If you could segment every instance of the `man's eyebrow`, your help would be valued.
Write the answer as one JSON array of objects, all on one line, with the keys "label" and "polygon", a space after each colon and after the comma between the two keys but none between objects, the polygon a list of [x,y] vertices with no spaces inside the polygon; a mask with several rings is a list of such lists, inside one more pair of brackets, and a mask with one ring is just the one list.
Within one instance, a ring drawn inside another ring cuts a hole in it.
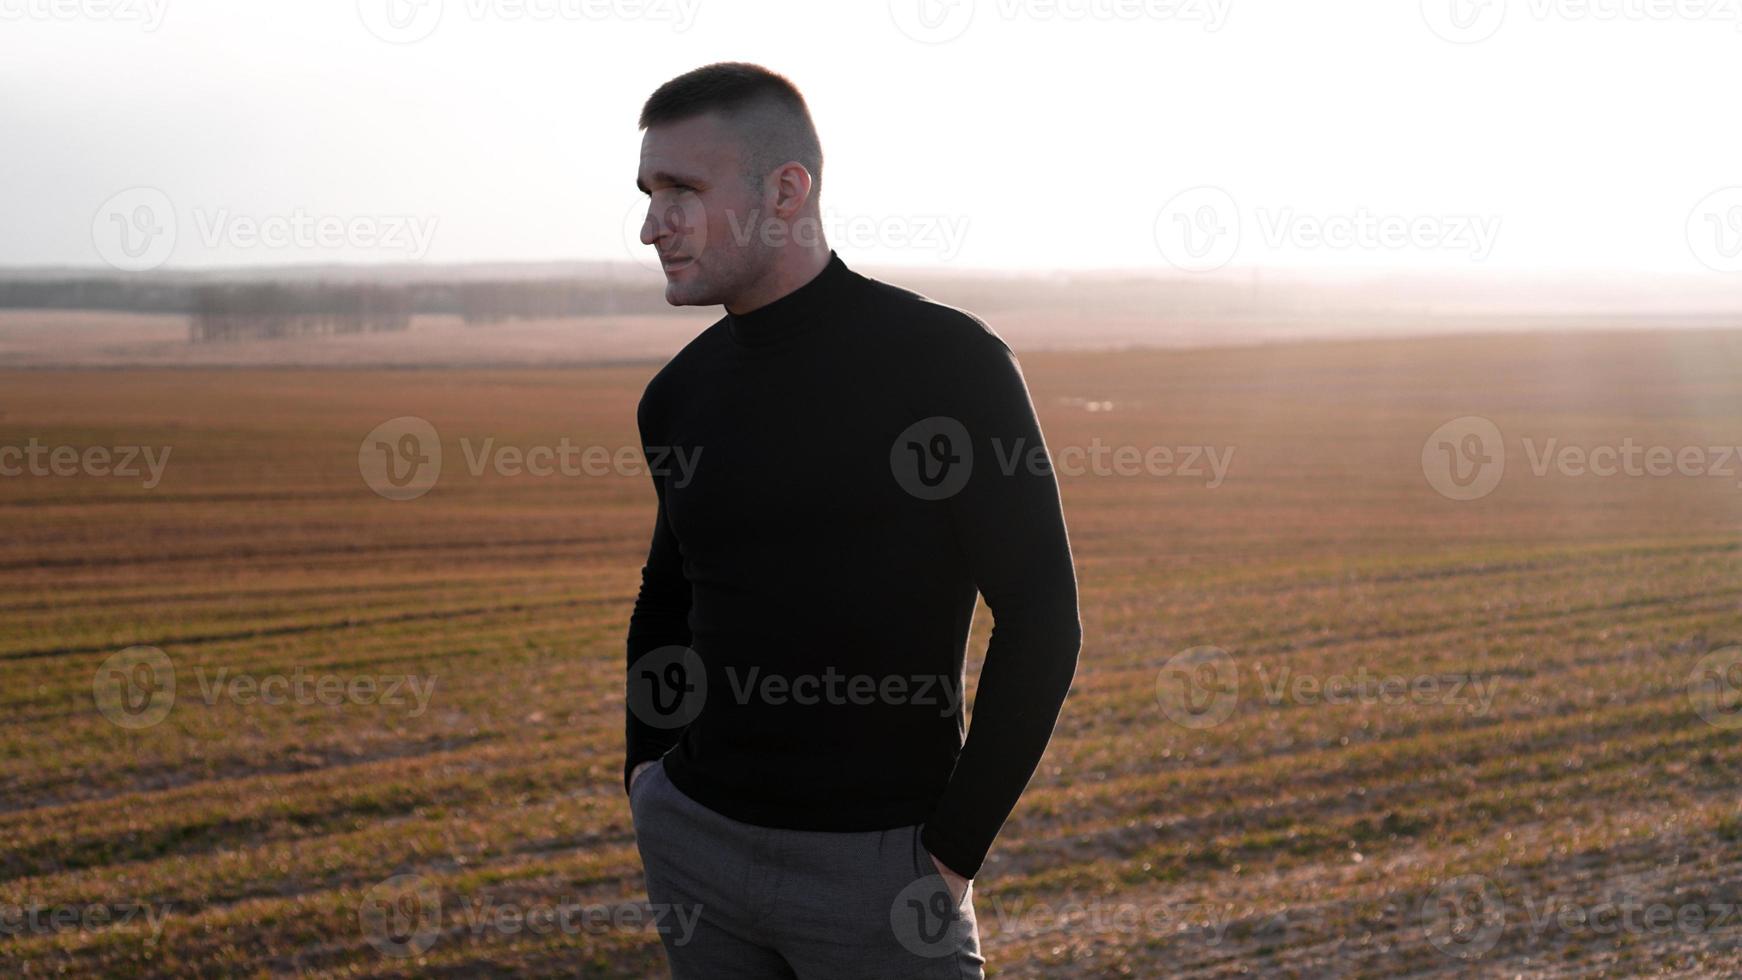
[{"label": "man's eyebrow", "polygon": [[[657,184],[680,184],[688,186],[699,186],[703,183],[700,178],[681,174],[676,174],[664,171],[655,171],[652,175],[653,181]],[[643,193],[650,193],[648,186],[638,174],[636,181],[636,188]]]}]

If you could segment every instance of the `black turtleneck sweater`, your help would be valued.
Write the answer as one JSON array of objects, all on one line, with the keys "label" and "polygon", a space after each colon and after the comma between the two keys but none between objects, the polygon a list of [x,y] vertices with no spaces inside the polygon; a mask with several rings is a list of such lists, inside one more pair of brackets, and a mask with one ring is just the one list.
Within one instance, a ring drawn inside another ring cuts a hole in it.
[{"label": "black turtleneck sweater", "polygon": [[[628,632],[627,784],[636,764],[663,756],[671,783],[702,804],[744,823],[801,830],[864,831],[924,822],[922,844],[950,869],[972,878],[1037,766],[1075,672],[1080,636],[1075,575],[1056,484],[1023,376],[1009,347],[978,317],[851,271],[833,251],[826,267],[805,285],[745,315],[725,315],[684,348],[648,383],[637,414],[658,503],[652,542]],[[964,652],[978,593],[984,596],[995,622],[967,727],[963,705]]]}]

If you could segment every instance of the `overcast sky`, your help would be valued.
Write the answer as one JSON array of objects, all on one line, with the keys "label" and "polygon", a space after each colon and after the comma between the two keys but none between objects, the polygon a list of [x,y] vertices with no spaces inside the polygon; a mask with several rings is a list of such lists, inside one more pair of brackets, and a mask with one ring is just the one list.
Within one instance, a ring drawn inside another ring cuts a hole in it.
[{"label": "overcast sky", "polygon": [[347,261],[485,261],[631,257],[639,103],[664,79],[711,60],[755,60],[790,75],[807,94],[826,150],[825,228],[842,255],[879,265],[994,267],[1400,266],[1414,268],[1613,269],[1736,275],[1742,266],[1742,140],[1735,104],[1742,29],[1732,0],[1341,0],[873,0],[849,4],[662,0],[0,0],[0,264],[171,267]]}]

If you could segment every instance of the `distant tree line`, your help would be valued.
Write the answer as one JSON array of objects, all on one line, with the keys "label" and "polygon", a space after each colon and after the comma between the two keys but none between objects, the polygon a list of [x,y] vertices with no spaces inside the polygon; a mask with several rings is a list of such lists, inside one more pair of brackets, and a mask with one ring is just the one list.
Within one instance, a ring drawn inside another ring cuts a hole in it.
[{"label": "distant tree line", "polygon": [[185,283],[114,279],[54,279],[50,280],[0,279],[0,308],[21,309],[60,309],[124,311],[147,313],[187,313],[192,311],[193,287]]},{"label": "distant tree line", "polygon": [[[511,320],[670,313],[655,273],[630,278],[594,274],[473,277],[458,275],[439,280],[368,276],[247,278],[245,274],[202,271],[88,278],[0,277],[0,309],[67,309],[186,315],[192,339],[203,340],[405,329],[410,316],[455,316],[472,326]],[[1120,313],[1151,317],[1161,310],[1175,316],[1275,313],[1298,315],[1351,306],[1350,298],[1335,291],[1264,282],[1259,276],[1213,278],[1147,275],[1079,276],[1067,273],[982,276],[935,273],[911,278],[893,274],[890,279],[942,302],[990,315],[1011,309],[1061,310],[1086,316]],[[1361,300],[1369,305],[1385,306],[1384,300]]]},{"label": "distant tree line", "polygon": [[632,293],[610,283],[565,279],[550,280],[484,281],[455,283],[451,288],[459,314],[467,324],[484,324],[512,319],[558,318],[595,315],[660,312],[669,309],[656,290],[640,289]]},{"label": "distant tree line", "polygon": [[211,282],[198,279],[112,278],[76,279],[0,279],[0,309],[87,310],[186,315],[190,322],[190,339],[197,341],[351,333],[406,329],[411,315],[455,315],[471,326],[517,319],[670,312],[656,283],[576,278],[385,282],[340,282],[290,279]]},{"label": "distant tree line", "polygon": [[367,284],[305,283],[301,284],[265,283],[197,286],[194,295],[195,310],[190,318],[190,340],[197,342],[346,334],[404,330],[410,325],[410,296],[406,289]]}]

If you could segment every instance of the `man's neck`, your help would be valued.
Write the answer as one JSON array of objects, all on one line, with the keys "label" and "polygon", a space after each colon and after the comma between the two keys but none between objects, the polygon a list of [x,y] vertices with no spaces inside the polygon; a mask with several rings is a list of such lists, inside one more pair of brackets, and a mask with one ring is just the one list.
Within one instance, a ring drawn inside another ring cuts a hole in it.
[{"label": "man's neck", "polygon": [[724,304],[726,311],[734,315],[744,315],[779,299],[811,281],[828,265],[831,252],[826,242],[815,246],[794,251],[782,259],[764,280],[748,293]]}]

